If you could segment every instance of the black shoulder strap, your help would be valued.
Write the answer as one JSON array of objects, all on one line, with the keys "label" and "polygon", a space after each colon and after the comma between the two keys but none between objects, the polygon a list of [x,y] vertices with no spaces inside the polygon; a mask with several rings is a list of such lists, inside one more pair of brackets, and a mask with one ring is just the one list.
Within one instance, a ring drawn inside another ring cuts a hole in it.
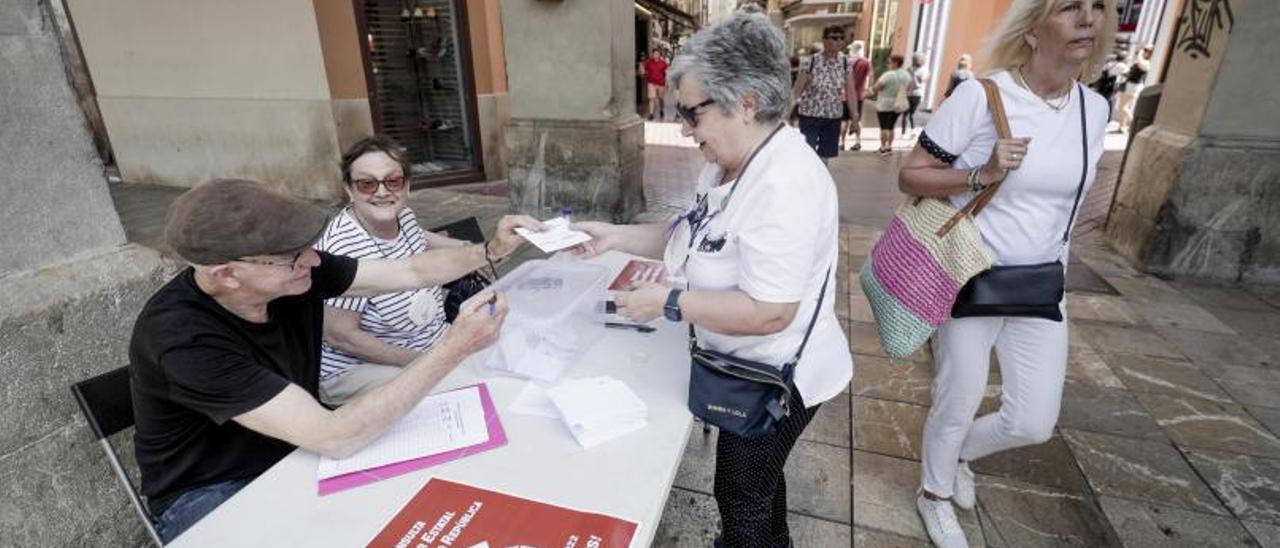
[{"label": "black shoulder strap", "polygon": [[793,367],[798,363],[810,337],[813,328],[819,315],[823,301],[825,297],[825,292],[829,281],[831,270],[830,266],[824,274],[824,281],[820,290],[819,298],[801,344],[793,359],[783,366],[786,367]]},{"label": "black shoulder strap", "polygon": [[[783,372],[790,368],[794,368],[799,361],[810,337],[812,330],[821,311],[821,307],[825,297],[825,293],[829,280],[832,267],[829,267],[824,274],[824,281],[821,287],[820,294],[810,321],[807,327],[803,340],[794,357],[783,365]],[[690,344],[689,345],[692,352],[698,350],[696,335],[693,324],[688,324]]]},{"label": "black shoulder strap", "polygon": [[1084,94],[1083,86],[1077,82],[1077,88],[1080,101],[1081,138],[1082,144],[1082,170],[1075,199],[1062,240],[1064,244],[1068,242],[1070,232],[1082,195],[1083,187],[1086,181],[1089,167],[1088,156],[1088,138],[1086,112],[1086,98]]},{"label": "black shoulder strap", "polygon": [[817,54],[811,56],[810,60],[810,64],[808,72],[809,72],[811,76],[812,76],[815,65],[817,58]]}]

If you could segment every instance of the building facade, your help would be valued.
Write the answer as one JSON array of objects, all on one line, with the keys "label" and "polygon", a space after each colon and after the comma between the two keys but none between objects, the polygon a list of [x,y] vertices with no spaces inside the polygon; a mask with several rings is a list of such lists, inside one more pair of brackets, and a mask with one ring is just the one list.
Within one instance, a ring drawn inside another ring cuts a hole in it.
[{"label": "building facade", "polygon": [[391,135],[408,149],[414,186],[431,186],[504,177],[500,131],[506,121],[506,78],[497,0],[282,0],[264,3],[241,0],[218,2],[127,0],[107,3],[84,0],[67,0],[67,15],[76,34],[115,163],[123,180],[187,187],[214,177],[254,178],[303,197],[328,198],[338,188],[340,152],[352,142],[376,132]]}]

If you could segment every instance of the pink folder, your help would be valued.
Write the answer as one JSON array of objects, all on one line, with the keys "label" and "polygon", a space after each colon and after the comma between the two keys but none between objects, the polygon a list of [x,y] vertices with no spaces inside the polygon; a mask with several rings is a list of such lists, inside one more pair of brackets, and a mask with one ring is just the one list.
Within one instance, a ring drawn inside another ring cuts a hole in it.
[{"label": "pink folder", "polygon": [[485,415],[489,438],[486,442],[442,453],[426,456],[321,480],[318,485],[318,494],[323,496],[414,471],[503,446],[507,443],[507,438],[501,424],[493,402],[486,385],[482,383],[457,389],[459,390],[478,386],[483,410]]}]

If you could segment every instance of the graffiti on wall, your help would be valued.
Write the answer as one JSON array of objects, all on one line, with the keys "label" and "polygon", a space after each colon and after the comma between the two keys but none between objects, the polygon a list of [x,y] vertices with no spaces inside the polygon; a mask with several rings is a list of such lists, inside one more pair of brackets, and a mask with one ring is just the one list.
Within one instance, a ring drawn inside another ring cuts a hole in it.
[{"label": "graffiti on wall", "polygon": [[1229,33],[1234,23],[1234,17],[1228,0],[1188,0],[1185,10],[1178,23],[1179,35],[1176,39],[1176,47],[1188,54],[1194,59],[1210,57],[1210,45],[1217,30]]}]

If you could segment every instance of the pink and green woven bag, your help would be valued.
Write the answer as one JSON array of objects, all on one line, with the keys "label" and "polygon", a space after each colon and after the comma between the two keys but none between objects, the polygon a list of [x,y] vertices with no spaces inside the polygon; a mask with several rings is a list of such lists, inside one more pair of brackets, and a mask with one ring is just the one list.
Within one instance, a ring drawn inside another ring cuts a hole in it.
[{"label": "pink and green woven bag", "polygon": [[921,199],[914,203],[909,200],[896,211],[893,219],[873,247],[860,273],[860,282],[874,314],[881,343],[889,357],[901,358],[914,353],[948,317],[960,288],[973,276],[989,268],[994,263],[994,255],[983,243],[974,221],[965,216],[947,233],[939,237],[935,231],[958,212],[950,204],[937,199]]},{"label": "pink and green woven bag", "polygon": [[[944,199],[911,197],[897,209],[891,222],[875,243],[860,273],[860,282],[876,320],[880,341],[888,356],[900,358],[913,354],[949,316],[960,289],[974,276],[994,265],[995,255],[985,243],[973,219],[992,198],[1001,184],[996,183],[987,187],[960,210]],[[1002,103],[994,84],[984,79],[983,84],[997,129],[1002,138],[1008,138],[1009,130]]]}]

